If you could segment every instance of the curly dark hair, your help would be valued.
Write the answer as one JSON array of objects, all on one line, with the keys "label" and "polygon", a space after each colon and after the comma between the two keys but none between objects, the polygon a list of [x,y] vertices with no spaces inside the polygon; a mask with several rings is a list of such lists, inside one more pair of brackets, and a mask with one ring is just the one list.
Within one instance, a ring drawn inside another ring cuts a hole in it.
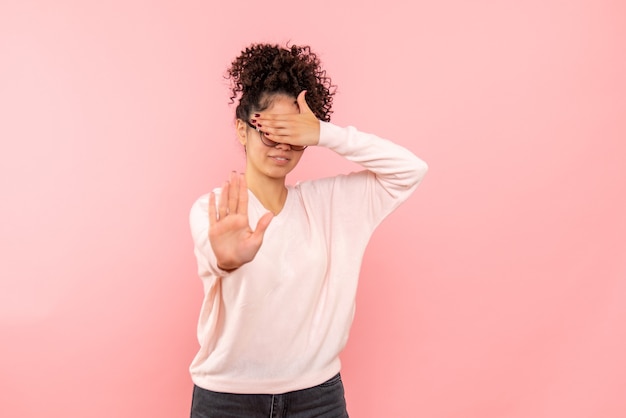
[{"label": "curly dark hair", "polygon": [[306,99],[307,103],[318,119],[325,121],[330,121],[332,103],[336,88],[321,67],[321,63],[317,55],[307,46],[298,46],[294,45],[284,48],[278,45],[268,44],[252,44],[245,49],[232,63],[225,77],[230,80],[232,96],[230,97],[231,103],[239,100],[236,110],[236,117],[243,120],[248,120],[253,111],[263,111],[272,104],[268,99],[268,95],[283,94],[296,98],[302,90],[307,90]]}]

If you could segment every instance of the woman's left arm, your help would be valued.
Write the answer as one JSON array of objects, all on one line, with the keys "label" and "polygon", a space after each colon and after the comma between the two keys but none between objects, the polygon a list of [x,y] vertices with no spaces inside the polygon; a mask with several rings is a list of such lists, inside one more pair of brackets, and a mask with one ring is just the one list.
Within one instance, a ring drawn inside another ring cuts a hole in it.
[{"label": "woman's left arm", "polygon": [[380,138],[375,135],[361,132],[353,127],[340,127],[327,122],[320,122],[320,139],[318,145],[326,147],[334,151],[348,160],[356,163],[375,175],[377,180],[384,189],[394,197],[399,198],[403,195],[411,193],[424,177],[428,169],[428,165],[422,160],[407,149],[388,140]]},{"label": "woman's left arm", "polygon": [[407,149],[388,140],[380,138],[372,134],[363,133],[352,127],[343,128],[327,122],[319,121],[309,107],[305,99],[305,90],[298,95],[297,102],[299,109],[299,113],[293,114],[270,114],[264,113],[256,114],[253,122],[263,131],[268,138],[274,141],[296,145],[317,145],[329,148],[350,161],[360,164],[369,173],[373,174],[376,182],[375,189],[384,189],[388,194],[388,199],[384,199],[394,207],[408,197],[422,180],[428,169],[427,164]]}]

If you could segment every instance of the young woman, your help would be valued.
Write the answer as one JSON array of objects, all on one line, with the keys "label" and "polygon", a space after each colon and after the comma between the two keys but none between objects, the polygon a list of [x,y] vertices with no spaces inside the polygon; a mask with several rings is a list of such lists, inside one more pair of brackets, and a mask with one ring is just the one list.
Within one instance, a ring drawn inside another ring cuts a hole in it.
[{"label": "young woman", "polygon": [[[412,194],[427,170],[427,165],[406,149],[391,142],[349,127],[339,127],[329,123],[334,88],[315,54],[307,47],[254,44],[244,50],[233,62],[228,72],[232,87],[231,101],[236,101],[236,135],[246,151],[246,174],[232,173],[222,187],[198,199],[191,210],[190,221],[199,271],[205,294],[198,325],[200,349],[190,367],[194,387],[191,418],[260,417],[347,417],[340,367],[339,355],[346,343],[354,312],[356,291],[362,257],[369,239],[378,224]],[[308,146],[324,147],[363,167],[363,171],[290,185],[286,184],[286,175],[294,169]]]}]

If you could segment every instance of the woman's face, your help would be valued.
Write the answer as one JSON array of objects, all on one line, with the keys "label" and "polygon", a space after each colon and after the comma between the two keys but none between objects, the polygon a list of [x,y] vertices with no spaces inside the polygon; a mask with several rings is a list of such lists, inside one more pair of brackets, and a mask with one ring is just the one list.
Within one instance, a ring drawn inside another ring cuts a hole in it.
[{"label": "woman's face", "polygon": [[[266,176],[275,179],[280,179],[284,180],[287,174],[295,168],[301,157],[304,151],[294,151],[288,144],[279,144],[273,147],[265,145],[261,140],[261,133],[251,127],[245,121],[237,120],[237,131],[239,140],[246,148],[247,168],[246,166],[247,175],[262,176]],[[300,112],[295,98],[282,94],[275,94],[270,99],[270,105],[263,113],[284,114],[296,114]]]}]

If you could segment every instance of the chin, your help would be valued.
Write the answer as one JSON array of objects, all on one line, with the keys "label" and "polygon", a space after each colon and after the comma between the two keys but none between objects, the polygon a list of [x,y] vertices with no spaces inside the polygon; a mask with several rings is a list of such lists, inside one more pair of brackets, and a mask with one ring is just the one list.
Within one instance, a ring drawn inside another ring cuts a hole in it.
[{"label": "chin", "polygon": [[283,179],[292,171],[295,166],[291,167],[280,167],[278,168],[274,167],[267,169],[265,173],[268,177],[276,179]]}]

